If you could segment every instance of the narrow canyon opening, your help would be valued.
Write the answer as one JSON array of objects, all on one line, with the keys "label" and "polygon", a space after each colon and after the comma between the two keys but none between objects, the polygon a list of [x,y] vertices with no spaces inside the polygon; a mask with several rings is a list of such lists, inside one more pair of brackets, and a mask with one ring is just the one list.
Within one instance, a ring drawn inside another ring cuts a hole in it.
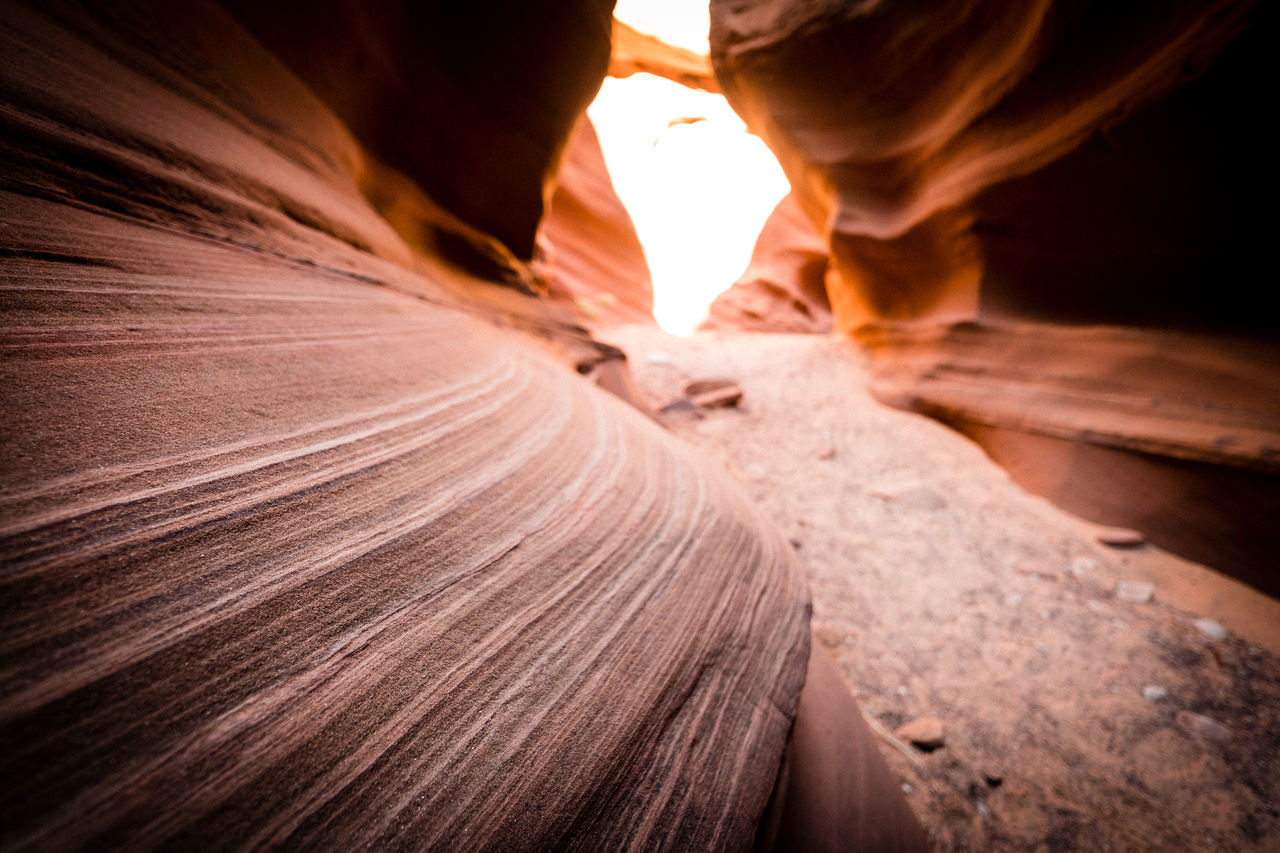
[{"label": "narrow canyon opening", "polygon": [[0,0],[0,740],[0,849],[128,848],[451,849],[1270,849],[1280,832],[1280,331],[1256,284],[1271,258],[1256,200],[1272,157],[1257,81],[1269,79],[1275,23],[1251,0],[848,3],[819,0],[537,0],[497,3]]}]

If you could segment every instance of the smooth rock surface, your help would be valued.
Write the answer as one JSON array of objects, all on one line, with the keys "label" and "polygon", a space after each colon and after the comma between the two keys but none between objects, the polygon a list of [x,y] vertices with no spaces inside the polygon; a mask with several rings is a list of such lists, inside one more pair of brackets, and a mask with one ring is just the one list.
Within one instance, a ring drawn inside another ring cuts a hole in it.
[{"label": "smooth rock surface", "polygon": [[588,328],[599,328],[625,322],[653,322],[653,288],[645,256],[630,217],[614,189],[597,136],[589,118],[583,115],[576,125],[559,172],[549,209],[540,227],[538,239],[542,268],[551,300],[568,305]]},{"label": "smooth rock surface", "polygon": [[829,251],[822,237],[805,216],[793,194],[789,193],[778,204],[765,223],[757,239],[748,267],[734,284],[711,303],[708,319],[701,324],[702,329],[731,328],[751,331],[828,333],[832,328],[831,311],[827,293],[827,278],[834,273],[829,264]]}]

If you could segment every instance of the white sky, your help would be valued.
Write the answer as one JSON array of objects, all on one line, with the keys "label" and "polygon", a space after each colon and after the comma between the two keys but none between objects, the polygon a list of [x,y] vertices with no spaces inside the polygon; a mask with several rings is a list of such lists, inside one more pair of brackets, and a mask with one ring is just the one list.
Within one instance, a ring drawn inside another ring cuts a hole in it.
[{"label": "white sky", "polygon": [[[696,91],[647,73],[622,79],[608,78],[588,113],[596,127],[614,186],[633,220],[648,261],[655,291],[655,316],[660,326],[675,334],[688,335],[705,316],[710,302],[744,272],[763,222],[790,187],[774,157],[759,138],[749,133],[722,96]],[[669,125],[673,118],[704,117],[705,121]]]},{"label": "white sky", "polygon": [[615,17],[642,32],[658,36],[668,43],[704,54],[708,53],[709,3],[695,0],[618,0],[615,9]]}]

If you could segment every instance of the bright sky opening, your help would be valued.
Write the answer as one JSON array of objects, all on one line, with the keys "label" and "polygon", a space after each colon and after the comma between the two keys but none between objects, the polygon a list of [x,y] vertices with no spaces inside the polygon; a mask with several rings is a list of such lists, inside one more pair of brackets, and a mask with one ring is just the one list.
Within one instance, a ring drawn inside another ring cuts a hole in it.
[{"label": "bright sky opening", "polygon": [[[661,327],[674,334],[689,335],[705,317],[710,303],[743,273],[764,220],[790,188],[776,160],[760,139],[751,134],[721,95],[697,91],[647,73],[621,79],[607,78],[588,113],[597,130],[613,184],[634,223],[651,272],[655,297],[655,318]],[[691,2],[636,2],[619,2],[616,15],[635,28],[658,35],[673,44],[706,52],[707,9]],[[681,12],[674,27],[662,24],[662,10]],[[636,17],[626,15],[635,6]]]}]

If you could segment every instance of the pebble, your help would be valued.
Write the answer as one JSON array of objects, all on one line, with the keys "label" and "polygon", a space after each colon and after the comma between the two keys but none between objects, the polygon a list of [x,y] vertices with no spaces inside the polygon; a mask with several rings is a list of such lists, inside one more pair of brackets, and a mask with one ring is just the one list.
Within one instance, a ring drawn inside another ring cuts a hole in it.
[{"label": "pebble", "polygon": [[649,364],[660,365],[666,365],[672,363],[672,358],[670,354],[664,351],[659,350],[648,353],[646,360]]},{"label": "pebble", "polygon": [[994,788],[999,786],[1004,782],[1003,774],[995,770],[987,769],[982,772],[983,780],[988,786]]},{"label": "pebble", "polygon": [[1168,697],[1168,692],[1165,688],[1155,685],[1149,685],[1143,688],[1142,693],[1144,697],[1147,701],[1154,702],[1162,701]]},{"label": "pebble", "polygon": [[1194,621],[1195,627],[1204,635],[1212,639],[1220,641],[1226,639],[1228,633],[1225,627],[1215,620],[1208,618],[1201,618]]},{"label": "pebble", "polygon": [[1115,597],[1121,601],[1137,604],[1144,604],[1150,602],[1154,594],[1155,588],[1153,584],[1137,581],[1126,581],[1118,582],[1115,588]]},{"label": "pebble", "polygon": [[896,730],[896,736],[903,740],[909,741],[921,749],[928,751],[942,747],[945,743],[945,726],[941,721],[933,717],[926,716],[917,718],[903,725]]},{"label": "pebble", "polygon": [[1204,715],[1188,711],[1180,711],[1176,716],[1177,723],[1189,734],[1199,739],[1225,743],[1230,741],[1233,736],[1231,730],[1218,721]]},{"label": "pebble", "polygon": [[1115,548],[1133,548],[1145,544],[1145,535],[1139,531],[1127,528],[1117,527],[1109,527],[1099,530],[1095,535],[1095,540],[1104,545]]},{"label": "pebble", "polygon": [[716,388],[694,395],[689,398],[694,405],[700,408],[712,408],[737,406],[743,395],[742,389],[734,383]]},{"label": "pebble", "polygon": [[836,451],[834,447],[830,446],[822,447],[817,454],[817,458],[824,461],[834,459],[836,455]]}]

